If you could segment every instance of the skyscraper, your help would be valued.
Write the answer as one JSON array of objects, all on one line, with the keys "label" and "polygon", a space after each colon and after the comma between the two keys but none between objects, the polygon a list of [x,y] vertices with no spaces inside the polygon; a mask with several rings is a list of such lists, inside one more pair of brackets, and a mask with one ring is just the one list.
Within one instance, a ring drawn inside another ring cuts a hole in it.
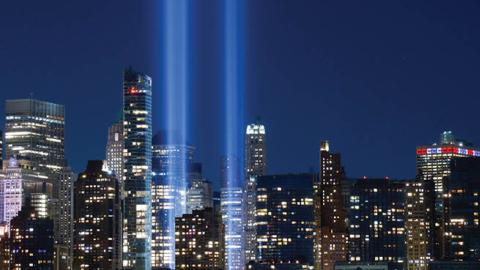
[{"label": "skyscraper", "polygon": [[428,146],[421,146],[416,148],[417,174],[420,181],[433,181],[435,192],[435,216],[433,234],[434,241],[432,259],[437,260],[444,259],[447,255],[446,247],[447,241],[445,237],[445,226],[446,222],[444,214],[445,214],[444,201],[443,199],[444,195],[445,184],[444,180],[450,176],[451,172],[450,163],[453,158],[464,157],[480,157],[480,150],[473,148],[470,143],[456,139],[451,131],[446,131],[441,134],[439,143]]},{"label": "skyscraper", "polygon": [[54,197],[56,187],[58,183],[58,175],[65,165],[64,146],[64,106],[62,105],[31,99],[19,99],[17,100],[7,100],[5,104],[5,141],[6,159],[16,155],[16,157],[25,177],[23,185],[25,194],[36,193],[42,193],[46,194],[50,197]]},{"label": "skyscraper", "polygon": [[119,180],[123,189],[123,172],[124,162],[123,151],[124,147],[123,132],[123,122],[118,122],[110,126],[108,132],[108,137],[106,149],[106,155],[107,165],[108,169],[112,171],[116,176]]},{"label": "skyscraper", "polygon": [[51,270],[54,266],[54,242],[53,221],[47,217],[40,217],[34,207],[32,207],[27,197],[27,201],[22,207],[22,209],[16,217],[11,220],[10,227],[10,237],[8,242],[10,255],[10,269],[15,270],[28,269]]},{"label": "skyscraper", "polygon": [[315,269],[320,270],[333,270],[336,262],[346,261],[347,257],[347,235],[346,210],[342,193],[342,187],[345,176],[344,170],[341,164],[341,157],[339,153],[330,153],[329,141],[322,141],[320,149],[320,169],[319,180],[314,183],[315,195],[315,219],[316,223],[315,246]]},{"label": "skyscraper", "polygon": [[119,182],[115,176],[102,170],[103,164],[102,160],[88,161],[86,170],[79,174],[78,180],[75,183],[74,203],[75,207],[74,216],[74,228],[75,232],[74,241],[74,269],[121,269],[121,224],[122,220],[121,215],[121,191]]},{"label": "skyscraper", "polygon": [[257,187],[256,215],[257,249],[258,260],[260,264],[269,266],[269,269],[311,269],[314,265],[314,229],[315,225],[314,214],[313,185],[314,175],[310,174],[289,174],[283,175],[262,176],[258,178]]},{"label": "skyscraper", "polygon": [[206,208],[213,208],[213,191],[211,182],[201,178],[199,179],[193,178],[191,185],[187,192],[187,213],[191,213],[195,210],[200,210]]},{"label": "skyscraper", "polygon": [[405,209],[405,186],[403,182],[386,179],[368,179],[364,178],[357,181],[351,191],[348,215],[349,223],[349,262],[364,262],[371,263],[376,262],[395,263],[402,266],[405,261]]},{"label": "skyscraper", "polygon": [[427,270],[431,258],[432,244],[431,233],[434,210],[434,186],[432,181],[416,181],[407,181],[405,184],[406,202],[405,207],[405,221],[407,268],[409,270]]},{"label": "skyscraper", "polygon": [[221,197],[221,212],[224,231],[225,268],[227,270],[243,270],[245,266],[245,257],[244,224],[244,189],[240,186],[238,184],[241,177],[239,160],[235,157],[227,157],[222,160],[221,176],[222,180]]},{"label": "skyscraper", "polygon": [[266,174],[267,164],[266,141],[266,133],[264,125],[257,123],[247,125],[245,139],[245,159],[246,173],[245,202],[245,258],[247,262],[256,260],[256,231],[255,222],[256,186],[257,178]]},{"label": "skyscraper", "polygon": [[124,71],[123,84],[123,92],[124,96],[123,109],[124,158],[124,187],[125,199],[124,203],[123,262],[124,269],[151,269],[151,249],[150,245],[151,233],[151,173],[152,151],[151,145],[152,141],[152,81],[149,76],[139,73],[130,68]]},{"label": "skyscraper", "polygon": [[219,225],[220,225],[213,209],[209,207],[198,210],[193,210],[191,214],[186,214],[176,218],[175,226],[176,236],[176,269],[201,269],[218,270],[223,269],[219,235]]},{"label": "skyscraper", "polygon": [[[3,160],[3,144],[4,140],[3,135],[3,131],[0,130],[0,160]],[[4,168],[3,167],[3,162],[0,162],[0,169]]]},{"label": "skyscraper", "polygon": [[60,173],[58,193],[57,210],[57,216],[54,228],[55,230],[54,235],[56,248],[57,252],[56,251],[55,265],[56,269],[71,269],[73,260],[73,184],[76,177],[71,168],[65,167]]},{"label": "skyscraper", "polygon": [[10,223],[11,219],[15,217],[21,209],[22,205],[22,169],[18,165],[17,160],[13,157],[11,157],[6,168],[3,171],[4,176],[0,180],[0,222]]},{"label": "skyscraper", "polygon": [[445,249],[446,253],[445,259],[459,261],[480,261],[480,158],[476,157],[469,157],[467,158],[454,158],[451,162],[450,169],[451,175],[444,179],[445,183],[445,193],[447,194],[444,198],[445,213],[446,243]]},{"label": "skyscraper", "polygon": [[154,269],[175,269],[175,217],[183,215],[186,211],[187,190],[189,179],[189,169],[192,165],[194,150],[193,146],[179,145],[167,145],[161,132],[153,137],[152,152],[152,169],[153,173],[152,186],[152,265]]}]

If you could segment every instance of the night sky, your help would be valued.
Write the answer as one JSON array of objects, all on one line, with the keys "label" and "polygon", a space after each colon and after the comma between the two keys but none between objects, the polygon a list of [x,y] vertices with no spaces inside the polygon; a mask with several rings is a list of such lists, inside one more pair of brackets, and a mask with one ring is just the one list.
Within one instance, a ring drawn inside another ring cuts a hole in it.
[{"label": "night sky", "polygon": [[[460,137],[480,144],[480,127],[478,123],[480,90],[480,3],[475,1],[337,1],[303,0],[251,0],[247,2],[246,65],[246,118],[250,123],[259,115],[267,128],[269,173],[299,172],[317,170],[319,142],[329,138],[333,150],[341,152],[348,176],[388,176],[396,178],[410,178],[415,176],[415,146],[435,142],[443,129],[451,130]],[[152,75],[154,84],[154,121],[156,130],[162,129],[161,104],[161,73],[158,69],[158,16],[162,12],[153,6],[153,1],[51,1],[2,1],[0,12],[0,111],[4,110],[3,100],[11,98],[27,98],[33,93],[34,98],[66,104],[66,152],[69,162],[77,172],[83,169],[88,159],[103,159],[108,126],[119,118],[122,104],[122,69],[130,65],[136,69]],[[196,160],[204,163],[205,175],[217,183],[223,138],[221,127],[221,61],[220,44],[221,18],[217,0],[194,0],[192,15],[192,112],[190,141],[197,147]]]}]

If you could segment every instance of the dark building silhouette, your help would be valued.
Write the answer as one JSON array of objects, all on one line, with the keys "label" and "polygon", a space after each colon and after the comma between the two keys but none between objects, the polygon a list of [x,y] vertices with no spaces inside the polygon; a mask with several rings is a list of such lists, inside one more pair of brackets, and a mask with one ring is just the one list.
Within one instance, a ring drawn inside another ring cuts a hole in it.
[{"label": "dark building silhouette", "polygon": [[405,261],[405,215],[404,211],[405,207],[405,186],[404,182],[385,179],[365,179],[358,179],[351,191],[348,215],[349,225],[349,262],[356,262],[379,263],[377,262],[396,263],[401,266]]},{"label": "dark building silhouette", "polygon": [[41,217],[31,204],[28,197],[25,204],[22,208],[17,217],[13,218],[10,223],[10,236],[8,241],[10,256],[10,269],[15,270],[27,269],[46,270],[51,270],[54,266],[54,225],[52,219],[45,217]]},{"label": "dark building silhouette", "polygon": [[315,270],[333,270],[336,262],[342,262],[347,260],[347,235],[346,212],[342,191],[343,183],[345,180],[345,174],[341,162],[341,157],[339,153],[331,153],[328,140],[321,143],[320,152],[320,168],[319,179],[314,183],[315,197],[315,225],[316,232],[315,239]]},{"label": "dark building silhouette", "polygon": [[307,269],[314,266],[314,232],[315,222],[314,217],[313,186],[314,174],[288,174],[280,175],[262,176],[258,178],[257,185],[256,220],[258,264],[252,264],[259,269],[264,266],[267,265],[276,269]]},{"label": "dark building silhouette", "polygon": [[476,157],[470,157],[468,158],[456,158],[452,159],[450,166],[451,175],[445,179],[445,192],[448,196],[444,196],[446,239],[446,259],[458,261],[480,261],[480,158]]},{"label": "dark building silhouette", "polygon": [[176,269],[191,269],[208,270],[223,269],[223,263],[220,244],[220,237],[219,232],[220,220],[212,208],[205,208],[201,210],[193,210],[191,214],[186,214],[176,218],[175,226],[176,230]]},{"label": "dark building silhouette", "polygon": [[74,199],[74,269],[119,269],[121,265],[121,201],[120,184],[114,175],[102,170],[103,165],[103,161],[98,160],[88,161],[86,170],[80,174],[75,184]]}]

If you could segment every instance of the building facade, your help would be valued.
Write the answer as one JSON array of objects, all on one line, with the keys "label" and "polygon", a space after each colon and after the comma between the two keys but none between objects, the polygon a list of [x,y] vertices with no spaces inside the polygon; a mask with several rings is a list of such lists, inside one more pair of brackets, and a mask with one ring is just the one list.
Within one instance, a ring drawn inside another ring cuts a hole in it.
[{"label": "building facade", "polygon": [[432,235],[433,243],[432,259],[439,260],[446,258],[447,254],[446,224],[445,209],[443,197],[445,196],[445,179],[449,177],[451,173],[450,165],[453,158],[470,157],[480,157],[480,151],[467,142],[456,139],[451,131],[446,131],[441,134],[439,142],[431,145],[417,147],[416,151],[417,169],[417,174],[420,181],[433,181],[435,192],[435,219],[433,223]]},{"label": "building facade", "polygon": [[151,186],[152,138],[152,81],[150,77],[144,74],[139,73],[130,68],[124,71],[123,82],[123,93],[124,97],[123,108],[124,162],[124,191],[125,197],[124,201],[123,262],[124,269],[151,269],[151,231],[152,227],[151,220]]},{"label": "building facade", "polygon": [[200,210],[206,208],[213,208],[213,190],[211,182],[207,180],[201,178],[199,179],[192,179],[191,187],[187,190],[187,213],[191,213],[195,210]]},{"label": "building facade", "polygon": [[430,236],[431,236],[432,223],[434,216],[434,185],[432,181],[422,181],[417,180],[413,181],[406,181],[405,186],[406,199],[405,208],[405,221],[407,268],[409,270],[424,270],[428,269],[428,264],[431,260],[432,256],[431,252],[433,242]]},{"label": "building facade", "polygon": [[45,193],[52,199],[57,193],[55,190],[58,183],[58,175],[65,165],[64,146],[64,128],[65,124],[64,109],[63,105],[31,99],[18,99],[16,100],[7,100],[5,104],[5,151],[6,158],[16,157],[20,166],[23,170],[25,180],[23,184],[25,195],[32,193]]},{"label": "building facade", "polygon": [[405,236],[405,185],[403,182],[386,179],[369,179],[365,178],[357,180],[351,191],[348,214],[349,226],[348,259],[350,262],[379,263],[395,263],[402,266],[405,262],[406,241]]},{"label": "building facade", "polygon": [[217,218],[213,209],[209,207],[198,210],[193,210],[191,214],[186,214],[176,218],[175,226],[176,236],[176,243],[175,247],[176,251],[176,269],[205,269],[218,270],[223,269],[222,258],[219,235],[219,219]]},{"label": "building facade", "polygon": [[152,170],[153,174],[152,183],[152,269],[175,269],[175,217],[181,216],[186,213],[187,203],[187,188],[190,181],[190,168],[192,167],[194,151],[194,147],[183,145],[167,145],[163,133],[159,133],[154,136],[152,146]]},{"label": "building facade", "polygon": [[266,265],[272,269],[310,269],[314,267],[314,231],[315,227],[314,210],[314,203],[313,199],[314,195],[313,185],[314,175],[310,174],[300,174],[283,175],[263,176],[258,178],[257,187],[256,216],[257,246],[258,263],[262,265]]},{"label": "building facade", "polygon": [[10,270],[34,269],[43,270],[51,270],[54,266],[54,243],[53,220],[47,217],[40,217],[34,207],[27,202],[17,216],[10,221],[10,235],[8,243]]},{"label": "building facade", "polygon": [[69,167],[65,167],[59,174],[58,193],[58,199],[56,203],[56,211],[57,216],[54,220],[54,233],[56,254],[55,263],[55,269],[71,269],[73,261],[73,184],[76,178],[75,174]]},{"label": "building facade", "polygon": [[342,193],[342,188],[345,177],[344,169],[341,164],[341,156],[337,153],[330,153],[329,141],[322,141],[320,149],[320,168],[319,179],[314,183],[315,197],[315,221],[316,225],[315,244],[315,269],[320,270],[333,270],[336,262],[342,262],[347,260],[347,235],[346,210]]},{"label": "building facade", "polygon": [[119,180],[122,188],[123,188],[123,175],[124,161],[123,152],[124,148],[123,129],[123,122],[117,122],[110,126],[108,130],[108,136],[106,150],[106,155],[107,165],[108,169],[114,173]]},{"label": "building facade", "polygon": [[22,188],[22,169],[20,168],[16,159],[12,157],[9,160],[7,167],[3,171],[3,176],[0,180],[0,222],[5,222],[3,223],[9,224],[12,218],[14,218],[22,208],[22,197],[23,193]]},{"label": "building facade", "polygon": [[86,170],[79,174],[78,180],[75,182],[74,203],[75,207],[74,216],[74,269],[121,269],[121,234],[122,230],[121,205],[121,190],[119,182],[114,175],[102,170],[103,165],[103,161],[89,161]]},{"label": "building facade", "polygon": [[246,262],[252,261],[256,261],[256,231],[255,222],[256,186],[257,178],[266,174],[267,166],[266,129],[265,131],[265,126],[259,123],[247,125],[245,137],[245,167],[246,171],[245,200],[245,257]]},{"label": "building facade", "polygon": [[456,261],[480,261],[480,158],[476,157],[470,157],[468,158],[454,158],[451,162],[450,168],[451,174],[445,181],[445,192],[448,196],[444,196],[446,241],[445,249],[446,253],[445,259]]}]

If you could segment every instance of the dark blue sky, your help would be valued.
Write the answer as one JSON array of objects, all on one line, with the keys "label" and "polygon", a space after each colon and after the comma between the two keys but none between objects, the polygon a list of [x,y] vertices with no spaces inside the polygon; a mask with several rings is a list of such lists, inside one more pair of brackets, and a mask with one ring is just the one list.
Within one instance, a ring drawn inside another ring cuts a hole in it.
[{"label": "dark blue sky", "polygon": [[[480,4],[475,1],[383,1],[249,0],[247,6],[246,61],[247,119],[252,120],[259,114],[268,128],[269,172],[274,173],[306,171],[317,167],[319,141],[329,138],[335,151],[342,152],[347,174],[351,176],[390,176],[400,178],[413,177],[415,173],[415,146],[434,142],[442,130],[451,129],[460,137],[479,143],[480,127],[477,123],[480,93]],[[0,8],[0,99],[28,97],[33,91],[35,98],[66,104],[67,115],[66,138],[68,159],[76,171],[83,169],[88,159],[103,159],[107,128],[121,113],[121,74],[124,67],[130,65],[153,76],[155,95],[155,128],[160,129],[160,81],[155,61],[160,61],[156,43],[159,11],[146,1],[56,1],[4,1]],[[220,109],[220,19],[217,0],[195,0],[192,21],[192,71],[193,111],[191,140],[197,147],[197,160],[203,162],[207,176],[217,182],[222,140]]]}]

